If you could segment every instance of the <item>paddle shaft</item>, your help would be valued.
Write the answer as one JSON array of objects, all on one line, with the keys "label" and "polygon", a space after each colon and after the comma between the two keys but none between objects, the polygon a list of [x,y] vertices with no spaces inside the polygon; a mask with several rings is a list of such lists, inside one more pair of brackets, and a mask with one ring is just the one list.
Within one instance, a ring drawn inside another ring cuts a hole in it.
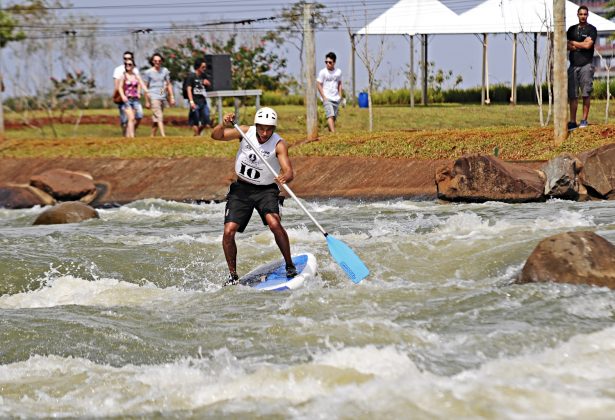
[{"label": "paddle shaft", "polygon": [[[286,183],[280,184],[284,189],[297,203],[304,212],[312,221],[323,234],[325,237],[329,235],[301,202],[298,198]],[[246,135],[236,123],[234,123],[234,128],[240,133],[242,137],[261,160],[272,174],[277,178],[278,174],[275,170],[266,160],[258,148],[254,146]]]}]

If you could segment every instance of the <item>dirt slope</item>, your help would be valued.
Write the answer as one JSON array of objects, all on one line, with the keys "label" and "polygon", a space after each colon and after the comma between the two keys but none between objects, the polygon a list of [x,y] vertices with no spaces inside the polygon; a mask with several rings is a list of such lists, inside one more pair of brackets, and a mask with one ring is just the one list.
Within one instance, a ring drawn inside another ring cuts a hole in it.
[{"label": "dirt slope", "polygon": [[[0,185],[8,182],[27,183],[31,176],[53,168],[87,171],[92,174],[96,183],[104,186],[102,195],[97,201],[98,205],[108,203],[125,203],[144,198],[158,198],[179,201],[220,200],[224,198],[229,184],[233,179],[233,160],[225,158],[184,158],[164,159],[160,158],[138,159],[101,158],[83,159],[75,158],[29,159],[0,159]],[[434,198],[436,194],[434,179],[435,169],[444,161],[425,161],[406,159],[352,158],[296,158],[292,160],[296,175],[295,180],[289,185],[299,197],[314,198],[345,197],[350,198],[381,199],[398,197],[411,198]]]}]

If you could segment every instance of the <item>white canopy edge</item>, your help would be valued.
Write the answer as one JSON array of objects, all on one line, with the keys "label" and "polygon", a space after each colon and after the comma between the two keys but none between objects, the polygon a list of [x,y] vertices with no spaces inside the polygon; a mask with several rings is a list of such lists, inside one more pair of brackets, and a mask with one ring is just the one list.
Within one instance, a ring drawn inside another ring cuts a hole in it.
[{"label": "white canopy edge", "polygon": [[[460,14],[455,13],[439,0],[401,0],[356,33],[360,35],[370,34],[377,35],[407,35],[501,33],[543,33],[552,32],[553,20],[552,0],[488,0],[477,2],[476,6]],[[615,32],[615,22],[610,21],[590,11],[588,21],[597,28],[598,32]],[[578,23],[577,12],[579,6],[570,1],[566,1],[566,27]]]}]

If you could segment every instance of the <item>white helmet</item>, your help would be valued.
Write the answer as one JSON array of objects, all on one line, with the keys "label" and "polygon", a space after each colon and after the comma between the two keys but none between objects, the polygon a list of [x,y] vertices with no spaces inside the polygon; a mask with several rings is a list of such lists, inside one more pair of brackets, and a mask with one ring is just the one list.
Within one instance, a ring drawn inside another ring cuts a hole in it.
[{"label": "white helmet", "polygon": [[277,126],[277,114],[272,108],[266,107],[261,107],[256,113],[254,123],[256,124],[272,126]]}]

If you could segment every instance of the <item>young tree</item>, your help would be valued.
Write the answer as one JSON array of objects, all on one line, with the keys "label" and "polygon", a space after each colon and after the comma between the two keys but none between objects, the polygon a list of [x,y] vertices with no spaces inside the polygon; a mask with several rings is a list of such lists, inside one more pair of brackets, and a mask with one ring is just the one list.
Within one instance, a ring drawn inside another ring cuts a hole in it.
[{"label": "young tree", "polygon": [[[98,61],[106,52],[105,46],[95,40],[100,26],[99,20],[86,16],[63,16],[55,13],[55,9],[63,4],[59,0],[44,1],[37,0],[26,6],[22,5],[13,7],[15,18],[19,25],[27,26],[28,30],[27,36],[21,42],[12,44],[9,50],[15,63],[14,69],[10,75],[14,91],[18,96],[18,107],[21,111],[22,120],[29,125],[29,111],[34,108],[46,111],[52,133],[57,134],[54,127],[55,111],[59,110],[61,118],[66,110],[78,110],[75,127],[78,127],[84,108],[88,106],[95,89],[94,70],[99,68]],[[90,63],[90,74],[87,78],[82,68],[87,68]]]},{"label": "young tree", "polygon": [[[8,6],[5,10],[0,9],[0,63],[2,60],[2,50],[10,41],[20,41],[26,38],[26,34],[19,27],[19,16],[35,10],[37,6],[40,7],[41,0],[35,0],[21,5]],[[4,91],[4,79],[2,75],[2,69],[0,66],[0,140],[4,139],[4,114],[2,94]]]},{"label": "young tree", "polygon": [[[553,61],[554,57],[553,44],[553,27],[551,23],[551,17],[545,4],[545,18],[543,21],[544,30],[547,34],[544,48],[540,52],[537,34],[534,42],[530,43],[528,35],[519,38],[521,46],[529,62],[532,67],[535,95],[538,107],[540,125],[543,127],[548,125],[552,116],[553,108]],[[548,106],[546,116],[543,107],[543,86],[546,82],[547,87],[548,97]],[[533,44],[533,47],[529,46]]]},{"label": "young tree", "polygon": [[[385,47],[384,36],[379,37],[378,46],[376,49],[374,54],[371,53],[368,41],[368,35],[367,33],[358,41],[359,47],[363,44],[362,48],[356,48],[357,55],[364,65],[368,76],[368,103],[369,125],[369,132],[373,131],[373,115],[372,96],[376,79],[376,73],[382,62],[384,55]],[[342,15],[342,16],[349,35],[352,40],[352,31],[349,20],[346,16]],[[367,15],[365,15],[365,23],[367,23]]]},{"label": "young tree", "polygon": [[[280,43],[287,42],[295,48],[299,52],[300,68],[300,75],[304,75],[304,53],[303,49],[305,37],[303,19],[303,12],[304,8],[307,3],[311,3],[312,21],[312,26],[315,30],[331,24],[330,20],[331,14],[325,10],[326,6],[319,2],[309,2],[304,0],[300,0],[293,4],[289,7],[283,8],[280,17],[283,23],[277,27],[277,32],[284,35]],[[337,24],[333,23],[331,27],[337,27]]]}]

